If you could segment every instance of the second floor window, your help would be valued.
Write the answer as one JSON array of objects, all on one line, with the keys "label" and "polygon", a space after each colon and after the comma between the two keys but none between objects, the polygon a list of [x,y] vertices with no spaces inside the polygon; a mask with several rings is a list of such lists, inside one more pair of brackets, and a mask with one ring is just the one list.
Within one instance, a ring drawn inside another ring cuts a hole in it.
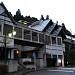
[{"label": "second floor window", "polygon": [[45,43],[48,44],[46,45],[51,44],[50,36],[46,35],[45,36]]},{"label": "second floor window", "polygon": [[5,24],[4,23],[3,34],[6,35],[4,34],[9,35],[7,34],[12,33],[12,29],[13,27],[9,25]]},{"label": "second floor window", "polygon": [[22,38],[22,29],[18,27],[15,27],[16,35],[16,37],[21,38]]},{"label": "second floor window", "polygon": [[63,43],[60,42],[62,42],[61,39],[62,38],[57,38],[57,42],[59,46],[60,45]]},{"label": "second floor window", "polygon": [[24,39],[30,40],[31,39],[31,35],[29,30],[24,30]]},{"label": "second floor window", "polygon": [[34,32],[32,32],[32,40],[34,41],[38,41],[38,33]]},{"label": "second floor window", "polygon": [[56,44],[56,37],[52,37],[52,44]]}]

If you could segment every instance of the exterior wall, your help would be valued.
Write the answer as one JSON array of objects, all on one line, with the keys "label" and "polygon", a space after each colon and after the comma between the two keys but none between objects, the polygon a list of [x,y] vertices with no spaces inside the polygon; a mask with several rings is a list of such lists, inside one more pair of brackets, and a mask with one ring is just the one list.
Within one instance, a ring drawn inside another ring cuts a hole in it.
[{"label": "exterior wall", "polygon": [[41,48],[40,49],[38,53],[37,66],[41,67],[45,67],[46,65],[46,61],[45,50],[45,46],[44,46]]},{"label": "exterior wall", "polygon": [[[61,46],[57,45],[46,45],[46,53],[52,56],[51,57],[52,59],[54,54],[55,55],[57,56],[57,67],[59,64],[58,60],[59,58],[62,62],[62,66],[64,66],[64,53],[63,53],[65,49],[65,48],[62,44]],[[61,57],[62,58],[59,57],[60,55]]]},{"label": "exterior wall", "polygon": [[18,60],[9,60],[8,65],[8,72],[11,72],[18,71]]},{"label": "exterior wall", "polygon": [[51,54],[57,55],[55,54],[63,55],[63,52],[64,48],[61,44],[61,46],[56,45],[54,46],[46,45],[46,53]]}]

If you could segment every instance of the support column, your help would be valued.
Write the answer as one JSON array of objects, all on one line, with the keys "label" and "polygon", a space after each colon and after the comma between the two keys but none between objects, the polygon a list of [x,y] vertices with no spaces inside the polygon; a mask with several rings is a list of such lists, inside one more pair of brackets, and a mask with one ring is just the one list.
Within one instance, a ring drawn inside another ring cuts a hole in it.
[{"label": "support column", "polygon": [[24,39],[24,29],[22,29],[22,39]]},{"label": "support column", "polygon": [[39,49],[38,54],[38,59],[39,57],[38,62],[39,63],[37,63],[39,67],[45,67],[46,65],[46,55],[45,50],[45,46],[43,46],[43,47]]},{"label": "support column", "polygon": [[2,29],[1,27],[2,32],[2,36],[3,36],[3,32],[4,24],[2,22]]},{"label": "support column", "polygon": [[31,39],[31,43],[32,41],[32,31],[30,31]]},{"label": "support column", "polygon": [[46,59],[46,54],[43,54],[43,66],[46,67],[47,66]]},{"label": "support column", "polygon": [[57,67],[59,65],[58,60],[58,54],[57,57]]},{"label": "support column", "polygon": [[39,42],[39,32],[38,34],[38,44]]},{"label": "support column", "polygon": [[64,53],[62,56],[62,67],[64,67]]}]

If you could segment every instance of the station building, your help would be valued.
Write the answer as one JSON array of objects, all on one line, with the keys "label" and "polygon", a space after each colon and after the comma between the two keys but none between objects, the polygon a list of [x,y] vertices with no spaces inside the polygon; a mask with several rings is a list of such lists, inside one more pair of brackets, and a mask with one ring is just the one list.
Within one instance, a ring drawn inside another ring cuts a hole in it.
[{"label": "station building", "polygon": [[[59,26],[55,23],[51,22],[53,21],[49,19],[47,20],[40,20],[27,27],[23,24],[16,22],[10,14],[7,9],[3,3],[0,3],[0,64],[6,64],[8,67],[8,71],[10,72],[17,71],[18,69],[18,67],[26,67],[26,66],[25,62],[30,63],[30,62],[34,62],[34,58],[36,61],[36,67],[55,67],[60,66],[64,67],[64,58],[65,46],[62,41],[65,37],[64,33],[61,26]],[[33,55],[35,52],[35,58]],[[15,34],[15,35],[13,34],[14,32]]]}]

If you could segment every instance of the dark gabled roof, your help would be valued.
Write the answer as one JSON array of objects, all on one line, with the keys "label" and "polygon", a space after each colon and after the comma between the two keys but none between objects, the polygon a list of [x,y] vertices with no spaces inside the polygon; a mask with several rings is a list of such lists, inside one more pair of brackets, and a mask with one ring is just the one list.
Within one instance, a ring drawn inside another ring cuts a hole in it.
[{"label": "dark gabled roof", "polygon": [[43,30],[43,32],[47,32],[50,33],[48,31],[50,30],[49,27],[50,29],[52,25],[54,25],[53,21],[51,19],[49,20],[48,18],[49,21]]},{"label": "dark gabled roof", "polygon": [[64,39],[66,38],[66,35],[61,26],[61,29],[58,35],[59,36],[63,37],[61,38]]},{"label": "dark gabled roof", "polygon": [[58,27],[53,33],[53,35],[58,36],[58,35],[60,32],[62,27]]},{"label": "dark gabled roof", "polygon": [[55,36],[61,36],[63,40],[64,39],[66,38],[66,36],[62,28],[63,27],[57,24],[53,23],[53,24],[49,26],[49,27],[46,31],[46,33],[48,33]]},{"label": "dark gabled roof", "polygon": [[2,1],[0,4],[5,10],[5,11],[10,19],[11,19],[14,24],[16,24],[15,21],[11,15],[8,11],[4,4],[3,3]]},{"label": "dark gabled roof", "polygon": [[48,34],[56,36],[60,36],[64,38],[62,39],[66,38],[65,34],[62,28],[63,27],[57,24],[58,23],[53,23],[52,20],[43,20],[45,21],[40,21],[34,22],[31,26],[30,24],[29,28],[33,29],[44,32]]},{"label": "dark gabled roof", "polygon": [[53,35],[53,33],[57,28],[57,24],[53,23],[48,29],[49,34]]},{"label": "dark gabled roof", "polygon": [[49,33],[50,34],[56,25],[54,23],[50,25],[49,26],[46,31],[46,33]]}]

